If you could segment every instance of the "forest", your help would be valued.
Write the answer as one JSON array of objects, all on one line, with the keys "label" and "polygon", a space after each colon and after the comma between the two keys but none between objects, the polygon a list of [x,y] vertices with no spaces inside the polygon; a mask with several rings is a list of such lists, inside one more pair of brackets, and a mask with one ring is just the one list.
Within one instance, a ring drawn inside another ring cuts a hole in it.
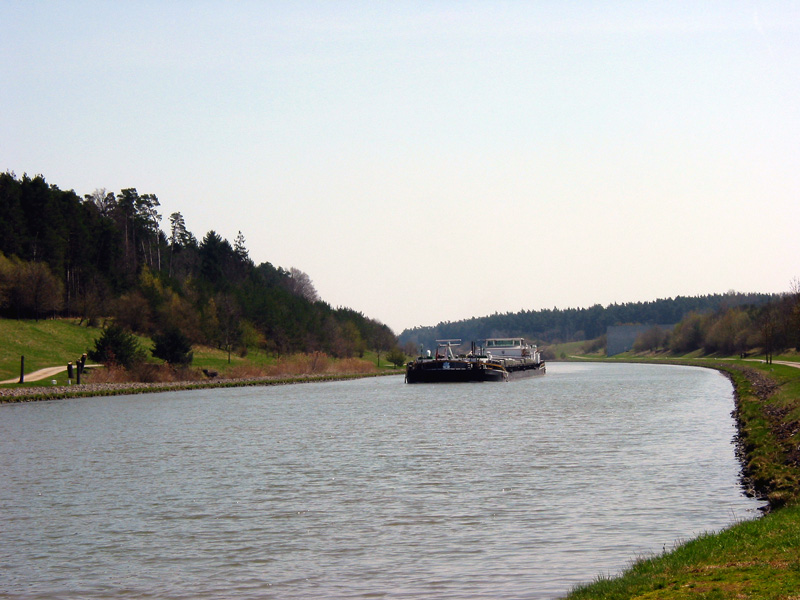
[{"label": "forest", "polygon": [[254,346],[271,353],[322,352],[334,357],[362,356],[366,350],[388,351],[396,346],[396,337],[389,327],[350,308],[332,307],[319,298],[310,277],[299,269],[276,267],[267,262],[256,265],[250,257],[241,232],[232,244],[212,230],[199,239],[187,229],[180,211],[170,214],[165,229],[157,195],[130,188],[114,193],[101,188],[81,198],[73,190],[63,191],[39,175],[32,177],[7,172],[0,177],[0,317],[28,319],[67,317],[98,327],[110,320],[129,331],[154,336],[178,329],[190,342],[240,352]]},{"label": "forest", "polygon": [[[611,304],[605,307],[598,304],[588,308],[549,309],[500,314],[454,322],[444,322],[432,327],[422,327],[403,331],[398,338],[407,350],[434,347],[436,339],[480,340],[493,337],[522,336],[543,346],[573,341],[596,340],[603,346],[603,338],[608,326],[630,324],[654,325],[652,331],[637,341],[637,350],[643,351],[667,349],[678,354],[701,350],[708,352],[740,353],[760,348],[770,352],[800,346],[800,284],[793,282],[791,291],[784,294],[748,294],[733,292],[692,297],[681,296],[645,302]],[[671,334],[657,325],[676,325]]]},{"label": "forest", "polygon": [[788,350],[800,351],[800,282],[795,279],[789,292],[779,295],[762,304],[725,304],[718,306],[716,310],[703,312],[692,311],[687,314],[670,330],[665,330],[656,325],[638,336],[633,345],[634,352],[653,352],[666,351],[681,355],[701,350],[704,354],[738,355],[745,356],[756,351],[764,355],[767,362],[772,362],[773,355]]},{"label": "forest", "polygon": [[578,308],[531,310],[486,316],[406,330],[397,338],[388,326],[347,307],[334,308],[319,298],[310,277],[299,269],[252,262],[241,232],[232,244],[211,230],[199,240],[187,229],[180,211],[170,214],[165,228],[157,195],[128,188],[115,194],[101,188],[83,197],[47,183],[42,175],[18,177],[9,171],[0,175],[0,317],[23,319],[66,317],[97,327],[111,322],[127,331],[158,338],[177,330],[190,342],[242,353],[254,347],[276,355],[298,352],[322,352],[336,358],[360,357],[368,350],[387,352],[401,345],[412,356],[422,346],[430,349],[437,339],[481,340],[490,337],[523,336],[541,345],[602,338],[608,326],[624,324],[678,325],[669,334],[656,328],[637,343],[640,350],[667,349],[676,352],[704,351],[738,353],[761,347],[770,351],[800,346],[800,283],[792,282],[792,290],[784,294],[730,293]]}]

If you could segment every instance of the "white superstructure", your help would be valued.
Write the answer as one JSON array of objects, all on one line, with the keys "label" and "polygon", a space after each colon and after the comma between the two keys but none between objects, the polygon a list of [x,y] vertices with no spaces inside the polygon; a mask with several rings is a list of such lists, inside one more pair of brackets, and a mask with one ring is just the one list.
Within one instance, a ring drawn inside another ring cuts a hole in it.
[{"label": "white superstructure", "polygon": [[537,346],[529,344],[524,338],[491,338],[484,341],[483,349],[483,353],[491,358],[503,358],[530,359],[537,364],[541,361]]}]

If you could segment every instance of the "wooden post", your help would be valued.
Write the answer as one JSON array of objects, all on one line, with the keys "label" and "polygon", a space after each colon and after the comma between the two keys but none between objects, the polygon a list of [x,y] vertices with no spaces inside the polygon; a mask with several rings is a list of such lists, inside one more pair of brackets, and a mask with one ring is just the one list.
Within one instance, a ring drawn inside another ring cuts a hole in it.
[{"label": "wooden post", "polygon": [[70,360],[70,362],[68,362],[67,367],[68,379],[72,380],[74,376],[73,369],[73,364]]},{"label": "wooden post", "polygon": [[20,384],[24,383],[24,354],[21,358],[20,376],[19,381]]}]

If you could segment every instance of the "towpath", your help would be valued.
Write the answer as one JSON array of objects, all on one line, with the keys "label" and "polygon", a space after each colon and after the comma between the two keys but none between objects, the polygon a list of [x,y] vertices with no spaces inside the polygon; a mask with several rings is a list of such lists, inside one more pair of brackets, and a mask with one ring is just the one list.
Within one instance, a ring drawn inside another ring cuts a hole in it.
[{"label": "towpath", "polygon": [[[777,360],[773,360],[771,364],[778,364],[792,367],[796,368],[800,368],[800,362],[790,361]],[[592,358],[583,356],[574,355],[570,355],[570,358],[575,359],[593,360]],[[756,362],[762,363],[766,362],[762,359],[742,359],[750,362]],[[706,360],[737,360],[732,358],[723,358],[721,359],[703,359]]]},{"label": "towpath", "polygon": [[[771,364],[778,364],[798,368],[800,368],[800,362],[785,361],[777,360],[773,360]],[[763,363],[766,362],[762,359],[745,359],[746,361]]]},{"label": "towpath", "polygon": [[[43,380],[65,371],[67,371],[67,367],[65,364],[64,366],[48,367],[30,373],[26,373],[24,378],[25,382],[33,382]],[[0,384],[10,384],[19,382],[19,376],[2,381],[0,381]],[[88,367],[98,366],[96,365],[85,365]]]}]

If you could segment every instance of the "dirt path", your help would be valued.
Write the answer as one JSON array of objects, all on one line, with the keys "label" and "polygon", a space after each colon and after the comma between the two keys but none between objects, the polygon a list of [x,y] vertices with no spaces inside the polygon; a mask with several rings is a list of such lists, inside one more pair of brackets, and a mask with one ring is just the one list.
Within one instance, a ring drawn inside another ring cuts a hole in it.
[{"label": "dirt path", "polygon": [[[773,360],[771,364],[778,364],[798,368],[800,368],[800,362]],[[744,359],[745,361],[764,363],[765,361],[761,359]]]},{"label": "dirt path", "polygon": [[[50,367],[44,368],[30,373],[26,373],[24,378],[25,382],[33,382],[42,380],[62,372],[67,371],[67,366]],[[19,376],[2,381],[0,381],[0,384],[10,384],[19,382]],[[95,366],[97,365],[87,365],[87,367]]]}]

